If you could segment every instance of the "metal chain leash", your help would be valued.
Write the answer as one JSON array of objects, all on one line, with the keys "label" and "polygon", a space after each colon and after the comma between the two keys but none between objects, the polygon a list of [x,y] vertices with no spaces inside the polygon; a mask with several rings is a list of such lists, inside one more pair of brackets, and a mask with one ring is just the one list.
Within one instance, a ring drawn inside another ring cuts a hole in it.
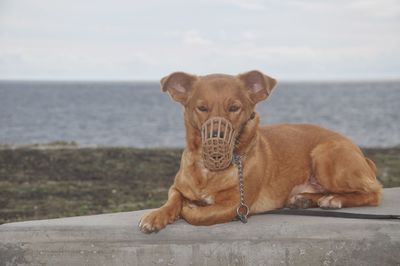
[{"label": "metal chain leash", "polygon": [[240,199],[240,203],[236,210],[237,214],[237,218],[243,223],[247,223],[248,216],[249,212],[249,207],[245,204],[244,199],[244,182],[243,169],[242,160],[240,155],[234,154],[233,157],[233,162],[236,166],[238,169],[239,185]]}]

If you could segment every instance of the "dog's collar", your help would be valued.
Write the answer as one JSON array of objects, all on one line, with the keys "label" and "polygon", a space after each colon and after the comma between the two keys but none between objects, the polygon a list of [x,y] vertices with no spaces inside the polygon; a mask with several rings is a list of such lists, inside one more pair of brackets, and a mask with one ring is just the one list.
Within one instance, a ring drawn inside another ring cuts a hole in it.
[{"label": "dog's collar", "polygon": [[[240,143],[240,138],[244,130],[244,129],[249,122],[250,121],[254,119],[256,115],[255,111],[254,113],[253,111],[248,119],[241,125],[243,126],[241,126],[235,141],[235,147],[237,147]],[[242,153],[241,155],[240,153],[241,158],[244,158],[246,155],[246,153]]]},{"label": "dog's collar", "polygon": [[240,129],[236,138],[235,143],[237,145],[239,144],[239,140],[242,134],[245,127],[248,123],[250,121],[254,119],[256,115],[256,113],[254,112],[252,112],[249,118],[250,119],[248,119],[244,122],[240,128]]}]

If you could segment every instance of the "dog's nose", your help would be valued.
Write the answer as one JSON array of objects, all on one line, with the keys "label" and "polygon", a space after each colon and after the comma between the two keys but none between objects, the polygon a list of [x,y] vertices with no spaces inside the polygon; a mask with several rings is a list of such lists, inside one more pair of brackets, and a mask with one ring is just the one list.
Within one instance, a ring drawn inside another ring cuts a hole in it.
[{"label": "dog's nose", "polygon": [[222,157],[222,155],[217,154],[210,156],[216,161],[220,160]]},{"label": "dog's nose", "polygon": [[220,132],[218,137],[218,131],[213,131],[212,136],[213,137],[225,138],[224,137],[224,132]]}]

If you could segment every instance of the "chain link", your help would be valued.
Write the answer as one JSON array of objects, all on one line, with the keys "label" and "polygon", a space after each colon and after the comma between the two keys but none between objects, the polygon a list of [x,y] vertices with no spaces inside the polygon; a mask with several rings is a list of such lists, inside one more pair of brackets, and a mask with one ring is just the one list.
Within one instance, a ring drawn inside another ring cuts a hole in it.
[{"label": "chain link", "polygon": [[244,187],[244,181],[243,170],[242,159],[240,155],[234,154],[233,157],[233,162],[236,166],[238,169],[239,185],[240,199],[240,203],[238,207],[237,208],[237,218],[243,223],[247,223],[247,220],[249,212],[249,207],[245,204],[244,197],[244,192],[245,194]]}]

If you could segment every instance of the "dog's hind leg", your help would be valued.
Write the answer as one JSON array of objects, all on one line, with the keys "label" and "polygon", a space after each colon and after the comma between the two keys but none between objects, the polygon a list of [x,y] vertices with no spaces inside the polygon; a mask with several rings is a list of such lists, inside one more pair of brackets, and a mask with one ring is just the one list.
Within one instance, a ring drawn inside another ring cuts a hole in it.
[{"label": "dog's hind leg", "polygon": [[293,188],[291,192],[288,200],[286,206],[293,209],[301,208],[301,209],[318,207],[318,200],[326,194],[322,193],[326,191],[318,184],[314,176],[309,177],[304,184],[298,185]]},{"label": "dog's hind leg", "polygon": [[325,194],[321,193],[301,193],[294,196],[288,201],[287,207],[296,209],[299,208],[312,208],[319,207],[325,209],[336,209],[344,207],[350,207],[370,205],[375,206],[379,204],[380,196],[380,191],[375,192],[365,193],[360,192],[344,193],[329,193],[329,192]]},{"label": "dog's hind leg", "polygon": [[346,140],[334,141],[318,145],[311,153],[313,172],[318,183],[322,186],[325,191],[323,194],[307,195],[303,196],[309,198],[321,208],[335,208],[370,205],[375,206],[379,204],[381,196],[382,188],[376,177],[376,168],[373,162],[367,158],[365,158],[360,149],[350,142]]},{"label": "dog's hind leg", "polygon": [[334,193],[329,194],[322,197],[318,200],[318,206],[323,209],[336,209],[344,207],[367,206],[365,205],[375,206],[379,205],[381,193],[379,190],[375,192],[368,192],[370,193],[362,192],[344,193],[340,194]]},{"label": "dog's hind leg", "polygon": [[291,196],[288,201],[286,207],[294,209],[296,209],[301,208],[299,209],[313,208],[318,207],[318,200],[326,194],[318,193],[311,193],[305,192],[307,193],[301,193]]}]

